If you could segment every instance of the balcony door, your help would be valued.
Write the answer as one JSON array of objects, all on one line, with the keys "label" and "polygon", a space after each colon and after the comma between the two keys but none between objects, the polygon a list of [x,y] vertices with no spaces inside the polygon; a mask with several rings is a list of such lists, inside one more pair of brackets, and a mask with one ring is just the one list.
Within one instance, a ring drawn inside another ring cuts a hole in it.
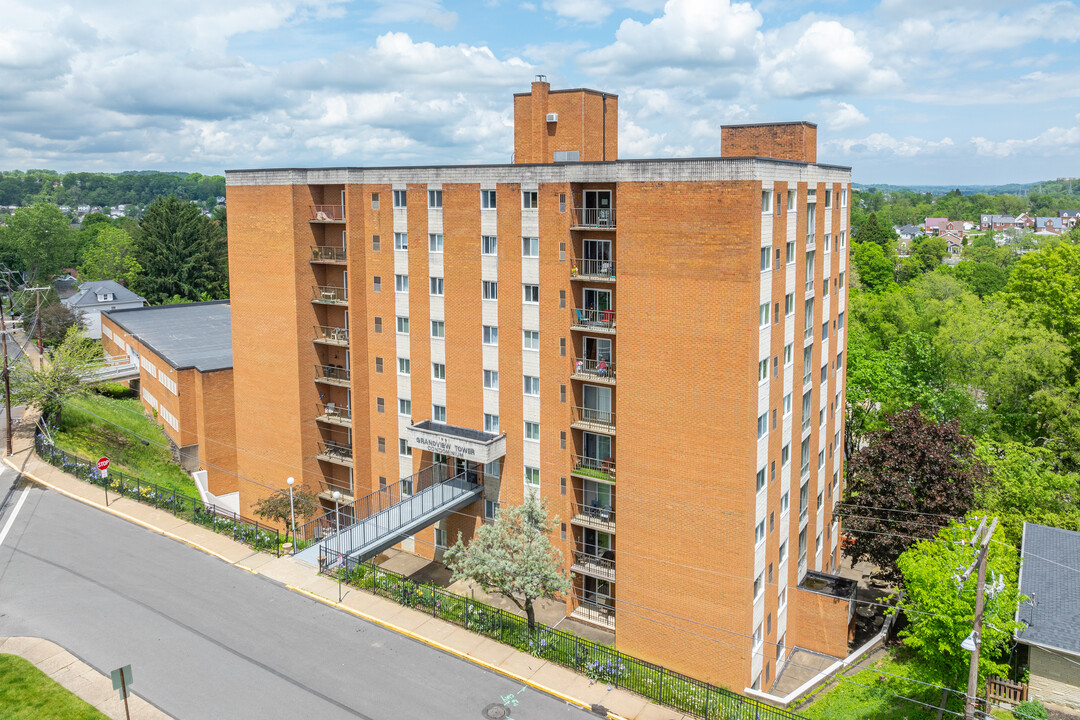
[{"label": "balcony door", "polygon": [[583,292],[585,310],[608,311],[613,309],[612,304],[612,291],[592,288],[586,288]]},{"label": "balcony door", "polygon": [[588,432],[583,432],[583,444],[584,456],[593,460],[600,461],[606,460],[612,456],[611,451],[611,436]]},{"label": "balcony door", "polygon": [[583,398],[584,404],[583,419],[589,422],[608,424],[612,423],[611,406],[611,388],[589,385],[585,385],[583,389]]},{"label": "balcony door", "polygon": [[611,190],[585,190],[583,198],[584,202],[584,224],[592,226],[600,226],[605,227],[611,225]]},{"label": "balcony door", "polygon": [[595,362],[604,361],[610,363],[612,360],[612,342],[610,338],[585,337],[583,340],[583,359]]},{"label": "balcony door", "polygon": [[603,509],[612,507],[611,496],[611,485],[607,483],[585,480],[583,486],[583,505],[594,508]]}]

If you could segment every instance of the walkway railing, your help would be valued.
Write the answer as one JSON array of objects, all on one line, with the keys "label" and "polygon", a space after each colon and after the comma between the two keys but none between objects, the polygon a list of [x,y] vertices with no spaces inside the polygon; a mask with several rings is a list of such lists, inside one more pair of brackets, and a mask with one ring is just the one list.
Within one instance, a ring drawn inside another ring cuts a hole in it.
[{"label": "walkway railing", "polygon": [[187,519],[194,523],[231,537],[255,550],[271,552],[280,558],[283,539],[277,530],[259,522],[236,514],[215,505],[206,505],[199,498],[145,481],[118,470],[109,470],[106,478],[101,476],[94,462],[57,448],[39,433],[35,438],[35,452],[45,461],[81,480],[103,488],[107,499],[110,493],[169,511],[175,516]]},{"label": "walkway railing", "polygon": [[428,583],[417,582],[403,575],[386,570],[369,561],[360,561],[332,551],[322,573],[343,583],[366,590],[404,606],[412,608],[570,669],[595,681],[624,689],[684,713],[709,720],[806,720],[803,716],[762,703],[626,654],[566,631],[537,624],[537,630],[530,632],[524,617]]}]

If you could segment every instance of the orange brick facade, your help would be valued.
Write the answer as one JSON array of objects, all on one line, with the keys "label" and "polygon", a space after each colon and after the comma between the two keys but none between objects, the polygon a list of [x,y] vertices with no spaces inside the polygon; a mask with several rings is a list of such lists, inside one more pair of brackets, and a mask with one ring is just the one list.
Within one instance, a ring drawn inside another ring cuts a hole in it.
[{"label": "orange brick facade", "polygon": [[721,146],[723,157],[763,157],[811,163],[817,163],[816,143],[817,133],[816,125],[806,122],[737,125],[723,127],[721,133]]},{"label": "orange brick facade", "polygon": [[[540,165],[485,167],[240,171],[227,173],[239,474],[278,488],[293,474],[328,497],[333,488],[356,498],[432,463],[430,452],[398,455],[405,428],[445,408],[446,424],[484,431],[486,415],[496,415],[507,451],[484,497],[507,507],[525,497],[527,468],[539,469],[539,492],[558,519],[553,540],[571,566],[583,548],[606,563],[602,572],[575,564],[574,591],[567,598],[568,615],[614,629],[618,649],[729,688],[769,687],[790,647],[817,644],[832,615],[801,609],[805,594],[795,588],[807,570],[831,571],[838,543],[832,510],[839,493],[843,355],[849,168],[759,159],[616,161],[615,108],[611,94],[605,119],[592,91],[567,91],[565,101],[586,100],[580,124],[571,128],[560,94],[542,84],[515,100],[515,160]],[[400,545],[424,557],[437,557],[436,536],[469,538],[483,520],[485,505],[478,501]],[[319,444],[337,438],[350,445],[353,466],[318,460]],[[317,405],[330,399],[351,411],[351,425],[326,422]],[[552,163],[552,151],[578,149],[584,162],[601,159],[606,122],[608,162]],[[348,325],[348,343],[328,346],[311,327]],[[316,380],[316,365],[347,368],[347,388]],[[537,121],[536,106],[560,114],[556,131]],[[257,485],[241,484],[241,512],[258,498]],[[328,261],[320,246],[343,248],[347,260]],[[338,305],[333,291],[314,288],[348,287],[347,302]],[[498,345],[484,344],[485,328],[498,328]],[[497,283],[497,298],[484,299],[484,282]],[[497,389],[485,386],[485,370],[498,372]],[[445,337],[432,338],[432,322],[441,322]],[[538,395],[522,392],[529,382],[538,377]],[[408,415],[399,415],[399,400],[411,402]],[[825,634],[846,637],[846,625]]]}]

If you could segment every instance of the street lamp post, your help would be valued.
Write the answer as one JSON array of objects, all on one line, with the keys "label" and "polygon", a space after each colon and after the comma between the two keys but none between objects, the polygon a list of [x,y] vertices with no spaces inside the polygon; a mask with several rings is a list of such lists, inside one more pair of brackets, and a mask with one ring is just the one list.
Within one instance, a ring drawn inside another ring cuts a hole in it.
[{"label": "street lamp post", "polygon": [[288,477],[287,482],[289,489],[290,506],[291,528],[292,540],[294,548],[296,543],[295,532],[295,516],[293,494],[293,485],[296,480],[292,477]]}]

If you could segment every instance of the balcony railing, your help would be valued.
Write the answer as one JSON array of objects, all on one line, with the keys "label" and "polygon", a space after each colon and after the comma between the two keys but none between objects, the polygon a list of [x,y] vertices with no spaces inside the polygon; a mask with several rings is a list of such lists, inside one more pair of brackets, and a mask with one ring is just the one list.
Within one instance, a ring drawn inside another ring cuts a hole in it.
[{"label": "balcony railing", "polygon": [[599,500],[586,498],[586,503],[571,502],[573,514],[571,522],[576,525],[614,534],[616,525],[615,520],[615,510],[609,505],[601,506]]},{"label": "balcony railing", "polygon": [[321,343],[342,346],[347,346],[349,341],[347,328],[328,326],[318,326],[314,326],[315,334],[315,341]]},{"label": "balcony railing", "polygon": [[312,205],[310,208],[310,221],[317,222],[344,222],[345,218],[344,213],[344,206],[340,205]]},{"label": "balcony railing", "polygon": [[615,583],[615,566],[614,553],[608,550],[599,555],[591,553],[579,549],[574,551],[574,560],[570,571],[603,579]]},{"label": "balcony railing", "polygon": [[339,264],[346,262],[346,250],[340,247],[326,246],[311,246],[312,255],[311,262],[318,262]]},{"label": "balcony railing", "polygon": [[578,606],[571,612],[571,617],[596,625],[613,630],[615,629],[615,617],[614,598],[594,593],[588,598],[584,597],[582,589],[575,589],[575,599]]},{"label": "balcony railing", "polygon": [[352,467],[353,463],[353,453],[352,446],[347,444],[330,441],[320,441],[317,456],[318,459],[346,466]]},{"label": "balcony railing", "polygon": [[574,474],[606,482],[614,482],[616,478],[616,472],[615,461],[613,457],[608,457],[602,459],[572,454],[574,461]]},{"label": "balcony railing", "polygon": [[572,259],[571,274],[571,279],[608,281],[607,280],[615,280],[616,272],[615,262],[611,260],[585,259]]},{"label": "balcony railing", "polygon": [[321,286],[317,285],[313,287],[313,302],[325,304],[342,305],[346,305],[348,301],[348,297],[347,288],[335,286]]},{"label": "balcony railing", "polygon": [[350,371],[343,367],[332,365],[315,365],[316,381],[346,387],[350,387]]},{"label": "balcony railing", "polygon": [[319,412],[317,419],[324,422],[346,426],[352,426],[351,413],[350,407],[343,407],[335,403],[317,404]]},{"label": "balcony railing", "polygon": [[571,312],[572,318],[571,323],[573,328],[593,331],[608,332],[614,332],[616,325],[615,310],[603,310],[572,308]]},{"label": "balcony railing", "polygon": [[586,429],[598,429],[602,432],[611,433],[615,432],[615,412],[608,410],[603,410],[599,409],[575,406],[573,409],[573,422],[574,426]]},{"label": "balcony railing", "polygon": [[574,367],[574,376],[579,379],[586,379],[592,381],[599,381],[614,384],[616,377],[616,370],[615,363],[612,361],[573,357]]},{"label": "balcony railing", "polygon": [[572,227],[582,227],[594,229],[605,229],[614,230],[616,226],[615,208],[572,208]]}]

